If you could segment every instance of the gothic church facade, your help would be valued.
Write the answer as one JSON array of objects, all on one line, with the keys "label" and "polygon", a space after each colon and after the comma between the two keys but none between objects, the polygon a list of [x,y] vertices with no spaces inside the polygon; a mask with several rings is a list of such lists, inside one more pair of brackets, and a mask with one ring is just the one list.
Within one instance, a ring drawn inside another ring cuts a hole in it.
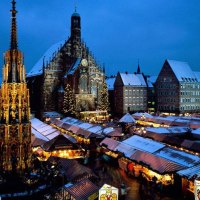
[{"label": "gothic church facade", "polygon": [[27,76],[27,82],[30,90],[31,102],[31,107],[33,111],[40,112],[56,111],[63,112],[64,90],[67,84],[69,84],[75,96],[76,100],[76,111],[90,111],[95,110],[98,108],[100,93],[105,77],[103,68],[98,65],[86,44],[82,41],[81,36],[81,18],[79,14],[75,11],[71,17],[71,34],[68,40],[59,42],[51,47],[42,57],[30,71]]}]

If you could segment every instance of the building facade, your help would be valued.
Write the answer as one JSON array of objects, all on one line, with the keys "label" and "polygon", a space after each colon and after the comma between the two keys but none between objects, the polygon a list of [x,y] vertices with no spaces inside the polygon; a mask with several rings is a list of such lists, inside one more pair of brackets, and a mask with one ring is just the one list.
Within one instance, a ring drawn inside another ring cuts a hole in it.
[{"label": "building facade", "polygon": [[115,110],[116,114],[121,115],[128,112],[146,111],[147,109],[147,85],[144,78],[142,74],[137,73],[133,74],[123,73],[118,73],[114,84],[115,107]]},{"label": "building facade", "polygon": [[2,85],[0,91],[0,169],[7,171],[19,171],[29,167],[31,158],[31,130],[30,115],[29,94],[29,90],[27,89],[26,80],[25,68],[23,64],[23,54],[18,50],[17,37],[16,19],[15,0],[13,0],[11,14],[12,12],[11,33],[11,42],[10,49],[6,51],[4,57],[3,76],[3,80]]},{"label": "building facade", "polygon": [[176,61],[172,60],[166,60],[160,72],[155,84],[156,88],[157,98],[157,109],[159,112],[180,113],[192,113],[200,111],[200,83],[198,79],[198,72],[194,72],[189,65],[185,62]]},{"label": "building facade", "polygon": [[[89,49],[86,45],[81,38],[81,18],[79,14],[75,11],[71,17],[71,34],[68,40],[60,42],[52,46],[42,57],[31,70],[28,74],[27,79],[28,85],[30,89],[31,101],[31,107],[34,111],[38,112],[43,111],[58,111],[62,112],[63,106],[65,88],[68,83],[75,96],[76,100],[76,111],[82,111],[95,110],[98,108],[100,92],[105,78],[104,71],[102,67],[97,63]],[[40,98],[42,100],[38,102]]]}]

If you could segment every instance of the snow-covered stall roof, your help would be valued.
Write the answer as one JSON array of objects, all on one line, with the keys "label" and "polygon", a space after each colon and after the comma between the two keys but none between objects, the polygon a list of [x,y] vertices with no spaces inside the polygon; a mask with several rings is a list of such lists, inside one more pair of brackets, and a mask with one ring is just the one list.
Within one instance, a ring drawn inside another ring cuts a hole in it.
[{"label": "snow-covered stall roof", "polygon": [[185,167],[178,164],[172,161],[170,161],[166,159],[159,157],[150,153],[144,152],[138,150],[131,156],[131,160],[137,161],[138,163],[142,162],[143,163],[150,167],[151,169],[160,173],[161,174],[168,173],[180,170],[185,168]]},{"label": "snow-covered stall roof", "polygon": [[71,195],[71,199],[81,200],[85,199],[89,199],[89,197],[93,194],[98,192],[99,188],[100,187],[98,187],[88,179],[85,179],[79,182],[74,184],[74,185],[67,187],[65,187],[64,191],[65,190]]},{"label": "snow-covered stall roof", "polygon": [[52,129],[49,129],[43,132],[40,132],[45,136],[46,136],[58,131],[58,130],[52,127],[50,128]]},{"label": "snow-covered stall roof", "polygon": [[41,134],[41,133],[37,131],[33,128],[31,128],[32,135],[31,136],[31,143],[33,147],[37,146],[41,146],[42,145],[46,142],[50,140],[49,139]]},{"label": "snow-covered stall roof", "polygon": [[62,117],[62,114],[59,113],[55,111],[50,111],[52,112],[45,112],[43,113],[43,117],[55,118],[59,118]]},{"label": "snow-covered stall roof", "polygon": [[32,118],[31,121],[31,125],[32,127],[36,127],[40,125],[45,124],[43,122],[36,118]]},{"label": "snow-covered stall roof", "polygon": [[191,69],[191,68],[187,62],[184,62],[172,60],[167,60],[167,61],[169,64],[175,75],[179,81],[184,82],[197,82],[197,79],[194,72]]},{"label": "snow-covered stall roof", "polygon": [[77,126],[72,125],[72,126],[69,127],[68,130],[74,132],[72,133],[77,133],[80,128]]},{"label": "snow-covered stall roof", "polygon": [[155,155],[156,155],[163,158],[170,160],[183,166],[190,167],[191,167],[199,163],[200,163],[200,157],[195,155],[178,150],[172,148],[166,147],[155,153]]},{"label": "snow-covered stall roof", "polygon": [[79,121],[79,120],[71,117],[68,117],[64,118],[60,121],[67,122],[69,124],[74,124],[74,123]]},{"label": "snow-covered stall roof", "polygon": [[44,133],[52,130],[52,129],[57,130],[52,127],[46,124],[46,126],[40,127],[37,128],[37,129],[40,133]]},{"label": "snow-covered stall roof", "polygon": [[121,143],[120,142],[110,138],[105,138],[100,144],[100,146],[106,146],[107,149],[112,150],[114,151],[117,145]]},{"label": "snow-covered stall roof", "polygon": [[88,138],[92,137],[92,133],[88,131],[83,129],[79,129],[76,133],[78,135],[84,136],[84,138]]},{"label": "snow-covered stall roof", "polygon": [[43,122],[36,118],[32,118],[34,119],[31,119],[31,124],[32,128],[39,132],[39,133],[45,137],[50,140],[54,138],[55,137],[60,134],[60,131],[59,131],[51,126]]},{"label": "snow-covered stall roof", "polygon": [[107,135],[112,132],[116,130],[112,127],[107,127],[105,128],[101,131],[101,132],[106,135]]},{"label": "snow-covered stall roof", "polygon": [[167,128],[163,127],[153,128],[146,128],[146,131],[149,132],[160,134],[173,135],[177,135],[178,133],[178,135],[187,133],[188,132],[188,128],[186,127],[180,127],[174,126],[176,127],[171,127]]},{"label": "snow-covered stall roof", "polygon": [[96,134],[101,133],[102,133],[102,131],[103,127],[101,126],[94,126],[88,129],[87,130],[93,133],[98,133]]},{"label": "snow-covered stall roof", "polygon": [[198,165],[197,165],[193,167],[188,168],[183,170],[181,170],[177,172],[180,176],[185,177],[189,178],[187,179],[191,179],[194,178],[195,179],[200,177],[200,164]]},{"label": "snow-covered stall roof", "polygon": [[132,154],[137,150],[135,149],[129,145],[123,143],[119,143],[115,148],[114,151],[118,151],[122,153],[128,158],[130,158]]},{"label": "snow-covered stall roof", "polygon": [[35,137],[42,140],[47,141],[48,141],[48,138],[46,137],[42,134],[33,128],[31,128],[32,135],[33,133]]},{"label": "snow-covered stall roof", "polygon": [[161,143],[154,141],[150,139],[144,138],[136,135],[134,136],[133,136],[123,141],[122,143],[127,144],[131,146],[136,149],[148,152],[153,153],[163,148],[164,146],[165,148],[165,145]]},{"label": "snow-covered stall roof", "polygon": [[120,73],[121,78],[124,85],[127,86],[144,86],[142,87],[146,86],[146,83],[142,75],[140,74],[132,74],[124,73]]},{"label": "snow-covered stall roof", "polygon": [[128,123],[135,123],[136,122],[134,118],[133,118],[131,114],[128,113],[124,115],[119,121],[119,122]]},{"label": "snow-covered stall roof", "polygon": [[78,125],[80,128],[84,129],[88,129],[92,127],[93,126],[95,125],[88,123],[82,123]]},{"label": "snow-covered stall roof", "polygon": [[29,72],[27,75],[27,77],[37,76],[42,74],[43,72],[43,62],[48,61],[51,59],[53,54],[59,50],[59,48],[60,48],[64,45],[65,41],[61,41],[57,43],[50,47],[39,60],[33,67]]},{"label": "snow-covered stall roof", "polygon": [[191,130],[193,131],[191,133],[194,138],[199,139],[200,139],[200,128],[199,128],[195,130]]},{"label": "snow-covered stall roof", "polygon": [[131,116],[138,118],[144,117],[147,118],[153,118],[155,117],[150,114],[145,112],[143,113],[135,112],[137,113],[135,113]]},{"label": "snow-covered stall roof", "polygon": [[157,128],[146,128],[147,133],[148,132],[160,134],[170,134],[170,132],[167,128],[161,127]]},{"label": "snow-covered stall roof", "polygon": [[107,78],[106,81],[108,89],[109,90],[114,90],[114,83],[116,78],[114,77],[112,78]]},{"label": "snow-covered stall roof", "polygon": [[49,140],[51,140],[58,136],[60,133],[59,131],[56,131],[52,132],[46,136]]}]

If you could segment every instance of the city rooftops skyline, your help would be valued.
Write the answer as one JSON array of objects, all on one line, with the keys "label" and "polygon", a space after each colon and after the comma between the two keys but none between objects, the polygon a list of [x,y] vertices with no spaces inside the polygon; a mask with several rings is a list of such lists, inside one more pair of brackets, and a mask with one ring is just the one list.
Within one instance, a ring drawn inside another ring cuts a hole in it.
[{"label": "city rooftops skyline", "polygon": [[[119,71],[132,73],[137,70],[138,59],[140,60],[141,70],[146,73],[153,75],[158,74],[165,60],[170,59],[185,61],[189,63],[193,70],[198,71],[200,46],[200,30],[198,23],[200,16],[200,2],[196,0],[192,2],[184,1],[169,2],[165,0],[159,2],[154,0],[150,2],[146,0],[133,2],[129,0],[125,2],[117,1],[112,0],[108,2],[96,1],[92,3],[88,0],[82,2],[77,0],[77,11],[80,15],[82,20],[82,37],[93,52],[98,61],[102,64],[105,63],[106,69],[106,73],[109,75],[115,74]],[[18,34],[19,46],[25,55],[25,62],[27,73],[31,69],[48,48],[54,44],[64,39],[67,39],[70,34],[70,18],[74,11],[74,2],[58,1],[29,1],[17,1],[19,14],[18,17]],[[1,0],[0,5],[2,9],[0,13],[1,26],[0,39],[0,52],[2,55],[8,47],[10,33],[9,35],[10,26],[9,3]],[[3,65],[1,58],[0,64]]]}]

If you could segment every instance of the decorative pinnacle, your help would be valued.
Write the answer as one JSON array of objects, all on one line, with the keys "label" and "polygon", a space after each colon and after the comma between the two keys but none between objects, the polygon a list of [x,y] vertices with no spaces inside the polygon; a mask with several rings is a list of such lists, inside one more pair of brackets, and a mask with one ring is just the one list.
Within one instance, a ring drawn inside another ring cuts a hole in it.
[{"label": "decorative pinnacle", "polygon": [[76,1],[74,1],[75,7],[75,14],[77,11],[77,5]]},{"label": "decorative pinnacle", "polygon": [[16,1],[14,0],[12,0],[12,10],[9,11],[12,13],[11,20],[12,18],[11,25],[11,44],[10,48],[13,49],[17,49],[18,46],[17,41],[17,27],[16,18],[17,10],[16,12],[16,8],[15,4],[16,6]]}]

